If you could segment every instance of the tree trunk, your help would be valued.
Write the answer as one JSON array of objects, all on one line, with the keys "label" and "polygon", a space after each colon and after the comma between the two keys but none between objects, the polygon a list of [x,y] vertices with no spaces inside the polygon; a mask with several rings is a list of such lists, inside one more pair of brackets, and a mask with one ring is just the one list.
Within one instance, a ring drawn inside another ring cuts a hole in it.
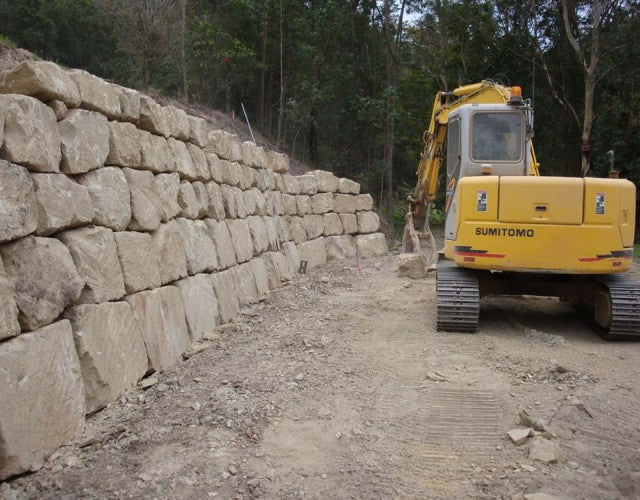
[{"label": "tree trunk", "polygon": [[187,0],[180,0],[181,14],[181,37],[180,41],[181,47],[181,63],[182,69],[183,89],[183,93],[185,102],[188,102],[189,98],[188,91],[187,68],[186,55],[186,39],[187,33],[186,16],[186,12]]},{"label": "tree trunk", "polygon": [[285,88],[284,87],[284,54],[283,56],[284,48],[284,31],[283,8],[283,0],[280,0],[279,30],[280,34],[280,90],[279,109],[277,127],[277,146],[281,147],[283,136],[284,101]]}]

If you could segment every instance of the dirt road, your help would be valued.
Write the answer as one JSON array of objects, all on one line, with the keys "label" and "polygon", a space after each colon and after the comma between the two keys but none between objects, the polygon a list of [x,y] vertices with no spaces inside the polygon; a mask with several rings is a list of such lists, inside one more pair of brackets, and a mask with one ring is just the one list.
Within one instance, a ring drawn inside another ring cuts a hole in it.
[{"label": "dirt road", "polygon": [[[476,335],[436,333],[434,314],[435,277],[417,281],[396,277],[394,255],[375,260],[341,262],[311,273],[275,293],[271,300],[248,311],[238,323],[212,335],[208,348],[158,377],[154,386],[127,395],[91,419],[89,432],[78,444],[60,450],[36,473],[0,486],[0,495],[21,497],[274,498],[510,498],[538,492],[572,498],[640,497],[640,343],[606,343],[593,334],[572,309],[552,299],[515,298],[483,299],[480,330]],[[506,432],[520,427],[518,414],[524,408],[532,418],[543,420],[548,432],[516,447]],[[529,456],[532,447],[541,448],[554,463],[546,463]]]}]

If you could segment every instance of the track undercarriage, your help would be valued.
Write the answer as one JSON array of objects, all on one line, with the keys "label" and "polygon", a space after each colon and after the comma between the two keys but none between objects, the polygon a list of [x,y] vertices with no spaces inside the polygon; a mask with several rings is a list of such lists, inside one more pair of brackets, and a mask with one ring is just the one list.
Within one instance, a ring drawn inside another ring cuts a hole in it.
[{"label": "track undercarriage", "polygon": [[492,295],[524,295],[560,297],[570,302],[586,314],[600,336],[607,340],[640,340],[640,283],[624,275],[578,275],[483,271],[459,267],[451,261],[439,260],[437,271],[437,329],[445,331],[472,332],[477,331],[479,316],[479,302],[481,297]]}]

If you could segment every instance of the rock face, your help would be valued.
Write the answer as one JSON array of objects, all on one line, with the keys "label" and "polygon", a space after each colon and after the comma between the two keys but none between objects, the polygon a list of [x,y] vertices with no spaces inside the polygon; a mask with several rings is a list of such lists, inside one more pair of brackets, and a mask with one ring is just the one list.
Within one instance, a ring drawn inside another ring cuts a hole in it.
[{"label": "rock face", "polygon": [[237,220],[228,220],[226,221],[231,237],[236,256],[236,260],[240,263],[245,262],[251,259],[253,255],[253,245],[249,226],[247,221],[242,219]]},{"label": "rock face", "polygon": [[15,300],[20,312],[19,320],[23,330],[34,330],[50,323],[56,319],[67,306],[78,300],[82,291],[84,284],[76,269],[69,251],[61,242],[55,239],[30,236],[0,247],[0,251],[6,272],[15,280]]},{"label": "rock face", "polygon": [[355,234],[358,232],[357,218],[355,214],[350,214],[339,214],[341,221],[343,225],[343,232],[350,235]]},{"label": "rock face", "polygon": [[420,279],[427,276],[427,265],[424,256],[418,253],[407,253],[398,255],[398,276],[402,277],[405,276],[414,279]]},{"label": "rock face", "polygon": [[345,235],[346,236],[330,236],[325,238],[325,245],[327,261],[344,259],[356,256],[356,249],[354,237]]},{"label": "rock face", "polygon": [[26,61],[0,75],[0,93],[11,93],[28,95],[44,101],[58,100],[71,107],[76,107],[80,105],[80,95],[76,85],[68,74],[56,64],[48,61]]},{"label": "rock face", "polygon": [[151,231],[157,229],[160,224],[162,216],[162,210],[160,204],[160,198],[155,189],[154,182],[154,175],[148,171],[141,171],[125,168],[123,170],[130,190],[131,200],[131,219],[128,228],[132,230],[147,231]]},{"label": "rock face", "polygon": [[4,110],[4,141],[0,150],[0,156],[8,161],[26,166],[28,169],[39,172],[59,172],[61,158],[60,137],[54,112],[47,106],[34,98],[20,95],[8,94],[10,95],[0,95],[0,113]]},{"label": "rock face", "polygon": [[75,438],[84,427],[85,403],[83,386],[78,359],[74,346],[70,322],[63,320],[31,333],[23,334],[0,345],[0,402],[0,476],[0,481],[13,475],[39,468],[45,456],[61,445]]},{"label": "rock face", "polygon": [[175,220],[172,220],[165,224],[161,224],[159,228],[152,233],[153,242],[157,250],[158,259],[162,284],[167,284],[171,282],[187,276],[186,250],[184,237],[179,225]]},{"label": "rock face", "polygon": [[109,126],[110,133],[109,140],[109,152],[106,161],[107,165],[115,165],[125,167],[139,167],[141,164],[141,155],[140,132],[133,124],[110,121]]},{"label": "rock face", "polygon": [[311,200],[312,210],[314,214],[323,214],[329,212],[333,209],[333,193],[318,193],[318,194],[311,196]]},{"label": "rock face", "polygon": [[89,304],[72,307],[64,315],[70,320],[73,330],[73,335],[80,363],[84,384],[87,413],[93,413],[117,398],[120,394],[136,384],[147,370],[148,362],[140,328],[133,315],[131,307],[127,302],[111,302],[96,305]]},{"label": "rock face", "polygon": [[79,183],[88,189],[94,211],[92,223],[98,225],[104,226],[116,231],[124,230],[129,224],[131,218],[130,191],[126,178],[122,169],[115,167],[104,167],[76,177]]},{"label": "rock face", "polygon": [[327,255],[325,245],[325,237],[322,237],[299,244],[298,247],[298,251],[300,260],[307,260],[307,269],[310,269],[324,265],[327,261]]},{"label": "rock face", "polygon": [[356,209],[356,201],[354,196],[347,194],[335,194],[333,198],[333,210],[336,212],[341,214],[346,213],[355,213]]},{"label": "rock face", "polygon": [[322,233],[326,236],[330,236],[341,235],[343,232],[343,226],[340,218],[338,214],[334,213],[328,213],[323,215],[324,232]]},{"label": "rock face", "polygon": [[363,194],[355,196],[356,211],[369,211],[373,210],[373,198],[368,194]]},{"label": "rock face", "polygon": [[20,334],[20,325],[18,319],[18,309],[14,298],[15,288],[14,281],[5,271],[2,263],[0,259],[0,341],[13,336]]},{"label": "rock face", "polygon": [[213,288],[218,301],[219,317],[221,323],[225,323],[234,319],[240,308],[239,298],[239,286],[237,278],[237,268],[235,267],[210,275]]},{"label": "rock face", "polygon": [[202,274],[198,274],[181,280],[176,283],[181,292],[184,305],[187,323],[190,335],[192,341],[196,341],[203,337],[204,334],[213,332],[218,322],[218,304],[211,280],[208,275]]},{"label": "rock face", "polygon": [[141,328],[144,341],[152,370],[158,370],[168,366],[178,360],[185,351],[189,348],[190,340],[185,319],[185,313],[180,290],[174,286],[166,286],[150,291],[144,291],[128,296],[127,301],[131,304],[134,314]]},{"label": "rock face", "polygon": [[324,219],[322,215],[313,214],[315,215],[307,215],[303,217],[303,220],[307,235],[306,239],[311,240],[323,235],[325,230]]},{"label": "rock face", "polygon": [[60,230],[85,224],[91,222],[94,216],[93,204],[87,188],[75,182],[65,175],[61,174],[53,174],[39,173],[32,176],[38,208],[38,218],[37,231],[39,235],[49,235]]},{"label": "rock face", "polygon": [[108,119],[100,113],[76,109],[69,112],[63,120],[58,123],[60,133],[62,158],[61,169],[64,173],[71,174],[83,173],[101,167],[105,162],[109,152],[109,143],[110,133]]},{"label": "rock face", "polygon": [[338,188],[339,180],[333,173],[326,171],[320,170],[316,170],[310,173],[317,178],[318,182],[318,191],[323,192],[327,192],[332,193],[336,192]]},{"label": "rock face", "polygon": [[166,222],[172,219],[178,215],[180,211],[180,207],[178,203],[178,198],[180,183],[179,173],[163,173],[155,176],[154,179],[154,189],[158,195],[162,217],[162,221]]},{"label": "rock face", "polygon": [[124,279],[125,289],[127,293],[131,293],[147,289],[158,288],[161,284],[161,278],[157,250],[150,235],[146,233],[132,232],[114,232],[118,255]]},{"label": "rock face", "polygon": [[193,275],[204,272],[210,272],[218,269],[218,261],[215,247],[208,233],[207,225],[201,220],[193,221],[182,218],[176,219],[182,233],[185,243],[185,250],[188,274]]},{"label": "rock face", "polygon": [[375,212],[367,211],[363,212],[358,212],[357,217],[359,232],[364,234],[369,233],[373,233],[379,230],[380,226],[379,216]]},{"label": "rock face", "polygon": [[386,254],[388,250],[386,239],[383,233],[375,233],[371,234],[361,235],[356,236],[356,247],[358,251],[358,255],[362,258],[367,258]]},{"label": "rock face", "polygon": [[360,190],[360,184],[352,180],[345,178],[340,178],[338,184],[337,191],[338,193],[355,194],[359,194]]},{"label": "rock face", "polygon": [[140,100],[140,115],[138,123],[139,127],[152,133],[166,137],[170,136],[170,130],[167,118],[162,107],[154,100],[147,96],[141,95]]},{"label": "rock face", "polygon": [[0,160],[0,243],[16,239],[31,233],[36,229],[38,213],[34,188],[29,173],[25,168]]},{"label": "rock face", "polygon": [[226,223],[223,221],[215,221],[210,219],[206,221],[210,236],[216,248],[218,259],[218,264],[221,269],[225,269],[234,266],[237,262],[234,248],[229,230]]},{"label": "rock face", "polygon": [[118,258],[117,248],[112,230],[95,226],[75,229],[60,233],[59,238],[68,248],[72,256],[77,270],[85,283],[80,299],[81,303],[99,303],[119,299],[125,295],[124,281],[121,268]]},{"label": "rock face", "polygon": [[69,71],[69,74],[77,86],[80,93],[81,101],[81,107],[89,110],[96,111],[101,113],[109,118],[118,118],[121,112],[119,91],[117,87],[85,71],[76,69]]}]

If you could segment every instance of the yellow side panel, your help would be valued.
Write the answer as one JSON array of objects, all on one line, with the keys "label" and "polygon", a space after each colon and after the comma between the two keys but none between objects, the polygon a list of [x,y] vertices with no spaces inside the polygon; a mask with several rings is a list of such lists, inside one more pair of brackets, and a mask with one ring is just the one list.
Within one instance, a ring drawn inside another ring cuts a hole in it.
[{"label": "yellow side panel", "polygon": [[585,178],[584,222],[588,224],[619,224],[622,241],[624,246],[632,246],[634,239],[635,217],[635,187],[631,181],[616,179]]},{"label": "yellow side panel", "polygon": [[499,221],[506,223],[566,224],[581,224],[583,219],[583,179],[577,178],[514,176],[505,176],[500,178],[500,190]]},{"label": "yellow side panel", "polygon": [[[494,221],[498,220],[499,193],[499,176],[476,176],[474,177],[465,177],[460,181],[464,188],[464,202],[457,205],[460,212],[460,220]],[[463,201],[463,196],[459,196],[459,200]]]}]

